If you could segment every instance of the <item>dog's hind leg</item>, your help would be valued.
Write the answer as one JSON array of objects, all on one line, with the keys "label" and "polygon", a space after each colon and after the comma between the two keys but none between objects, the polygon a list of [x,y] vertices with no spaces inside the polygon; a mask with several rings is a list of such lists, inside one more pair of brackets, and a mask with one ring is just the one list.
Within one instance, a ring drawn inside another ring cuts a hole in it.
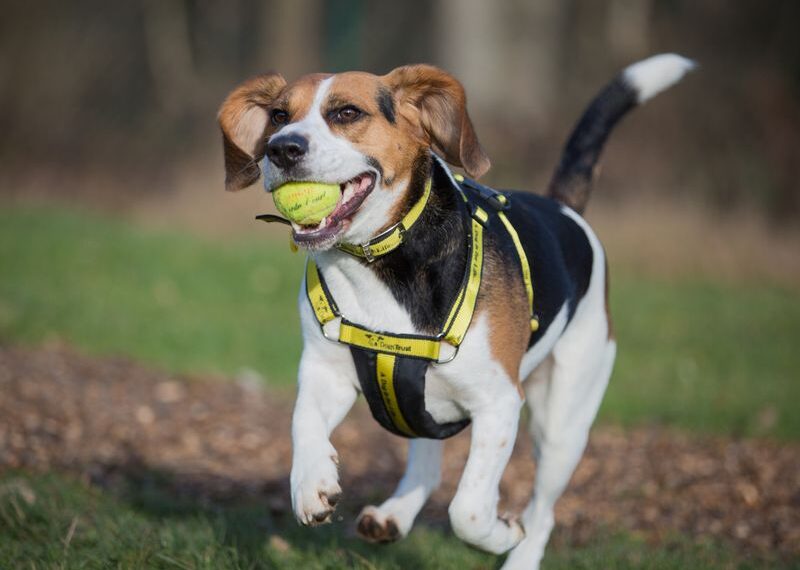
[{"label": "dog's hind leg", "polygon": [[503,567],[504,570],[530,570],[538,568],[554,523],[553,506],[566,487],[585,449],[589,431],[597,412],[609,379],[616,352],[616,343],[607,337],[607,330],[585,323],[573,322],[576,328],[570,327],[556,345],[551,356],[538,367],[524,385],[531,412],[531,431],[534,439],[537,470],[533,497],[523,515],[526,538],[512,551]]},{"label": "dog's hind leg", "polygon": [[537,469],[533,497],[522,515],[526,538],[510,553],[503,570],[530,570],[538,568],[554,523],[554,505],[565,489],[585,449],[590,428],[596,416],[610,377],[616,353],[616,344],[612,336],[607,304],[607,286],[605,256],[599,241],[581,219],[570,213],[584,227],[594,252],[592,275],[587,292],[577,305],[574,316],[548,356],[530,376],[524,385],[531,414],[530,428],[534,440]]},{"label": "dog's hind leg", "polygon": [[393,495],[379,506],[367,505],[361,512],[357,521],[357,532],[363,538],[371,542],[386,543],[395,541],[407,535],[410,530],[417,515],[431,494],[439,486],[441,475],[441,458],[443,442],[439,440],[421,439],[411,439],[409,443],[407,467],[405,473]]}]

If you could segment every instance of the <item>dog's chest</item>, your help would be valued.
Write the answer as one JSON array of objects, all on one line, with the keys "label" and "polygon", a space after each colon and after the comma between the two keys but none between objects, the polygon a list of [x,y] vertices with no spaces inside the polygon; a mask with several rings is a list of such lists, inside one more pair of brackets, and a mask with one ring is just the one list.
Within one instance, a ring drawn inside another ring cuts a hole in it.
[{"label": "dog's chest", "polygon": [[412,322],[409,314],[397,301],[388,287],[377,277],[373,271],[354,258],[337,253],[320,255],[317,261],[331,294],[344,318],[370,329],[402,334],[419,334]]}]

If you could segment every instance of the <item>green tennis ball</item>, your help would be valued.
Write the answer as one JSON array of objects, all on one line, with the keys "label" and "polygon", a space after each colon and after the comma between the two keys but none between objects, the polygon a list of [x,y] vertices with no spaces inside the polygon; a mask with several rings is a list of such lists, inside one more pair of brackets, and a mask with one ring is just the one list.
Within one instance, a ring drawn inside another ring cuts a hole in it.
[{"label": "green tennis ball", "polygon": [[334,210],[340,198],[341,194],[339,185],[313,182],[289,182],[273,191],[273,200],[279,212],[290,220],[300,225],[317,225],[329,214]]}]

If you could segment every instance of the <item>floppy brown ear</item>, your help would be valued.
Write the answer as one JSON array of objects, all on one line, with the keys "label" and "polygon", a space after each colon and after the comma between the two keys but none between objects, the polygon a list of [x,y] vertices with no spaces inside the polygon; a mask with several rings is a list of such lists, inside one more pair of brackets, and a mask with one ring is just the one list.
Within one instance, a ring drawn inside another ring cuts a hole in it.
[{"label": "floppy brown ear", "polygon": [[274,72],[253,78],[243,83],[231,92],[221,106],[217,117],[223,136],[225,171],[225,186],[227,191],[234,191],[242,189],[257,181],[260,175],[258,163],[265,153],[265,142],[264,137],[268,120],[268,108],[286,83],[282,76]]},{"label": "floppy brown ear", "polygon": [[417,111],[419,124],[433,149],[444,157],[447,162],[464,168],[469,175],[476,178],[484,174],[492,166],[489,159],[478,140],[466,108],[466,96],[463,86],[451,75],[435,67],[428,65],[412,65],[397,68],[388,74],[384,78],[393,91],[402,115],[404,106],[410,105]]}]

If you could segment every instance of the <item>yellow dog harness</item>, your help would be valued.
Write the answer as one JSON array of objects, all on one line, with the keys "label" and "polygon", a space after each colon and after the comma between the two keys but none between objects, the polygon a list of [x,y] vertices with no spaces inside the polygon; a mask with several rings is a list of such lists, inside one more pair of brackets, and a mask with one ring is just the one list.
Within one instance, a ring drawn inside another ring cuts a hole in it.
[{"label": "yellow dog harness", "polygon": [[[402,436],[441,439],[455,435],[470,423],[468,419],[455,422],[437,423],[424,408],[425,376],[429,365],[446,363],[454,359],[471,323],[481,285],[484,256],[484,227],[489,221],[489,213],[468,196],[463,187],[470,188],[494,210],[511,237],[519,258],[530,308],[532,332],[538,329],[538,322],[533,315],[533,292],[528,261],[516,231],[504,213],[511,203],[506,195],[456,175],[457,188],[470,214],[467,222],[468,261],[462,282],[439,333],[433,336],[401,334],[374,330],[350,321],[341,314],[315,262],[309,257],[306,267],[306,294],[324,336],[329,340],[350,346],[361,387],[375,419],[389,431]],[[369,262],[396,249],[404,242],[406,233],[420,216],[428,201],[432,182],[428,180],[423,195],[399,223],[364,245],[340,244],[339,249]],[[334,336],[326,325],[339,319],[338,336]]]}]

